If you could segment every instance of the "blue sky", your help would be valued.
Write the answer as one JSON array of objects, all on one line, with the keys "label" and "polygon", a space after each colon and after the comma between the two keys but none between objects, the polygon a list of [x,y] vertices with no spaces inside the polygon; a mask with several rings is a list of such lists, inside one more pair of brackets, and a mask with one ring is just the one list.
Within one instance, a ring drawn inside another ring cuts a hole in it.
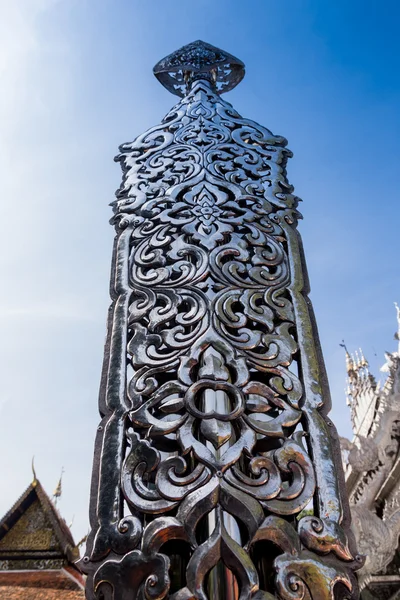
[{"label": "blue sky", "polygon": [[0,222],[0,265],[3,290],[0,300],[1,377],[0,412],[1,479],[5,482],[0,499],[0,514],[5,512],[30,481],[30,460],[34,454],[38,474],[49,493],[55,488],[62,466],[66,469],[60,509],[68,522],[75,515],[73,531],[78,539],[88,530],[87,510],[94,435],[97,424],[97,402],[108,301],[108,283],[113,233],[108,221],[111,211],[108,205],[120,181],[119,167],[112,161],[118,146],[158,122],[176,101],[152,76],[152,67],[162,56],[199,37],[236,55],[246,63],[247,73],[243,82],[226,97],[238,111],[286,137],[295,155],[288,165],[289,177],[303,201],[300,229],[304,242],[314,304],[333,397],[332,417],[342,435],[351,436],[349,414],[344,400],[345,374],[342,337],[352,351],[361,345],[377,377],[386,350],[394,350],[395,313],[392,301],[400,301],[398,269],[399,223],[399,192],[396,183],[399,170],[400,98],[398,29],[400,8],[397,2],[300,0],[200,0],[196,2],[120,0],[0,0],[0,191],[2,218]]}]

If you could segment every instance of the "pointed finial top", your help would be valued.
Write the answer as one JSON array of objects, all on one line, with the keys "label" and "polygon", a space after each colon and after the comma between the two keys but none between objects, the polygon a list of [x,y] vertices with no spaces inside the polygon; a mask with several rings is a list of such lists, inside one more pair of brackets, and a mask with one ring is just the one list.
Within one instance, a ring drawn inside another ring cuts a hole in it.
[{"label": "pointed finial top", "polygon": [[400,308],[397,302],[394,302],[395,308],[396,308],[396,312],[398,328],[395,334],[395,339],[397,339],[399,343],[399,346],[398,351],[400,355]]},{"label": "pointed finial top", "polygon": [[346,369],[348,374],[350,375],[354,370],[355,365],[354,360],[354,359],[349,353],[346,345],[344,340],[341,341],[343,342],[338,345],[343,348],[344,348],[345,352],[346,360]]},{"label": "pointed finial top", "polygon": [[359,347],[360,357],[360,363],[361,367],[363,367],[367,369],[369,365],[368,361],[365,357],[362,349],[360,348]]},{"label": "pointed finial top", "polygon": [[61,497],[62,493],[62,479],[64,471],[64,467],[62,467],[61,472],[60,478],[56,487],[53,493],[53,498],[55,503],[57,503],[57,500]]},{"label": "pointed finial top", "polygon": [[179,49],[158,62],[153,69],[154,74],[161,83],[165,87],[172,93],[179,96],[184,96],[187,92],[190,85],[195,79],[208,79],[218,93],[223,93],[232,89],[241,81],[245,73],[244,63],[232,55],[201,40],[197,40]]},{"label": "pointed finial top", "polygon": [[32,462],[31,466],[32,468],[33,478],[32,485],[35,486],[36,486],[37,482],[37,477],[34,464],[34,455],[32,458]]}]

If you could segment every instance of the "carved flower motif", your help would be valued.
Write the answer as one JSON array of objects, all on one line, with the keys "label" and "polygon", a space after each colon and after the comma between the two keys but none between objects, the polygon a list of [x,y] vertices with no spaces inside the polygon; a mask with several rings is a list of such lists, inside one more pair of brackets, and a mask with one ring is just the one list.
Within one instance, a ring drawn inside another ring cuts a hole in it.
[{"label": "carved flower motif", "polygon": [[208,250],[212,250],[217,244],[224,241],[225,234],[232,232],[235,225],[245,221],[253,221],[255,217],[252,211],[241,208],[237,200],[231,200],[228,193],[210,181],[201,179],[196,185],[179,190],[174,203],[159,215],[161,221],[180,226],[185,233],[191,236],[192,240],[198,243]]}]

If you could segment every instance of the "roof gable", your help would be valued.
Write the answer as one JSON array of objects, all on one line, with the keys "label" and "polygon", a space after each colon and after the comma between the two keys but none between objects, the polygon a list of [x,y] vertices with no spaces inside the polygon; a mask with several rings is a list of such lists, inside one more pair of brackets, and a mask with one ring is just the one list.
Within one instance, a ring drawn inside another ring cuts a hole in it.
[{"label": "roof gable", "polygon": [[44,510],[38,498],[34,498],[32,502],[19,517],[9,530],[4,533],[0,540],[0,555],[5,552],[9,551],[18,552],[24,552],[28,551],[33,552],[47,551],[56,552],[62,555],[62,547],[56,535],[50,519]]},{"label": "roof gable", "polygon": [[73,562],[79,558],[79,553],[68,527],[47,495],[39,481],[35,479],[0,522],[0,559],[18,559],[30,557],[37,559],[41,557],[65,559],[69,562]]}]

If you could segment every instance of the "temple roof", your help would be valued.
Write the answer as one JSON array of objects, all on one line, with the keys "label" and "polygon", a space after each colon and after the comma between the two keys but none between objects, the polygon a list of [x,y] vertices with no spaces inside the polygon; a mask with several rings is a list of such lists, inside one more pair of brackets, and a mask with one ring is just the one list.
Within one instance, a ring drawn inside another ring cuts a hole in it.
[{"label": "temple roof", "polygon": [[[74,563],[79,557],[79,552],[67,525],[44,490],[41,484],[35,477],[33,481],[0,522],[0,598],[27,598],[28,588],[38,591],[43,589],[56,590],[64,590],[75,591],[83,589],[84,581]],[[14,595],[4,596],[6,590],[12,586]],[[25,595],[15,595],[20,587],[25,589]],[[44,595],[43,600],[54,596]],[[36,594],[36,600],[43,596]]]},{"label": "temple roof", "polygon": [[11,553],[14,556],[31,554],[36,557],[38,553],[55,553],[65,556],[69,561],[73,562],[78,559],[79,555],[70,531],[66,523],[62,518],[47,495],[39,481],[35,479],[1,520],[0,525],[0,558]]}]

